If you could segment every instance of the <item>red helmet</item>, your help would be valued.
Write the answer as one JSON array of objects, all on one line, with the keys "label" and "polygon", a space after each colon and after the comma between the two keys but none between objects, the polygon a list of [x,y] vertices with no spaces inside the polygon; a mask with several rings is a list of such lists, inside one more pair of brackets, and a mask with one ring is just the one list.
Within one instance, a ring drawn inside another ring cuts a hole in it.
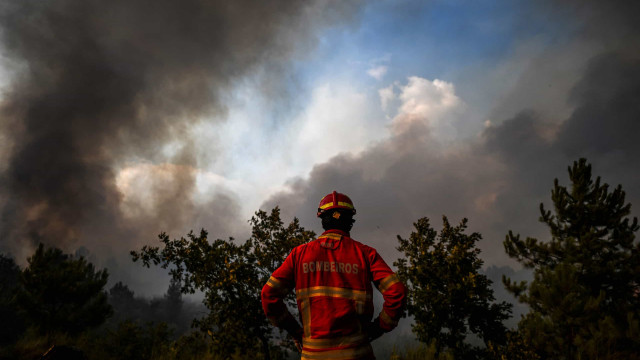
[{"label": "red helmet", "polygon": [[324,212],[333,209],[343,209],[352,211],[355,216],[356,210],[352,201],[347,195],[333,191],[333,192],[323,197],[319,204],[317,213],[317,217],[321,217]]}]

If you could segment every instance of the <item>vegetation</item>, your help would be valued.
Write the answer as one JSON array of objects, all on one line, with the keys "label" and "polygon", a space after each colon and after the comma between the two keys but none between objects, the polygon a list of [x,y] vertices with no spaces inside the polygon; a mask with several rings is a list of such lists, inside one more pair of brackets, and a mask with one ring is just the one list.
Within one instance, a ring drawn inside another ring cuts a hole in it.
[{"label": "vegetation", "polygon": [[20,276],[20,269],[16,264],[13,258],[0,254],[0,318],[3,324],[0,328],[0,346],[11,344],[19,338],[25,330],[25,324],[23,319],[18,312],[18,308],[15,299],[15,295],[18,288]]},{"label": "vegetation", "polygon": [[109,291],[109,302],[112,306],[114,310],[114,315],[108,319],[105,325],[108,329],[114,329],[118,327],[120,323],[127,321],[132,321],[140,325],[148,323],[166,323],[171,331],[177,336],[181,336],[190,332],[193,319],[199,316],[207,310],[202,304],[183,300],[179,282],[171,281],[167,292],[163,297],[148,299],[134,296],[134,292],[126,285],[121,282],[116,283]]},{"label": "vegetation", "polygon": [[495,360],[539,360],[540,356],[535,351],[535,350],[529,341],[522,336],[517,330],[509,330],[506,335],[506,341],[504,344],[490,343],[488,344],[487,353],[487,358]]},{"label": "vegetation", "polygon": [[401,351],[394,347],[390,360],[455,360],[453,353],[447,350],[440,350],[435,340],[428,345],[422,344],[416,347],[412,347],[406,348]]},{"label": "vegetation", "polygon": [[474,246],[481,238],[479,233],[464,234],[468,222],[464,218],[458,226],[451,226],[447,218],[443,216],[443,228],[439,234],[431,226],[428,218],[421,218],[414,224],[415,230],[408,239],[398,238],[400,245],[398,249],[405,256],[394,263],[398,269],[398,274],[408,287],[408,313],[414,317],[413,331],[421,342],[432,345],[437,357],[444,348],[456,358],[472,359],[483,356],[483,350],[479,347],[469,344],[466,340],[470,334],[475,334],[486,342],[503,343],[506,330],[502,322],[509,317],[511,306],[505,302],[495,303],[490,281],[483,275],[479,273],[483,263],[478,257],[480,250]]},{"label": "vegetation", "polygon": [[[570,187],[561,186],[556,178],[552,192],[553,212],[540,205],[541,219],[550,229],[550,240],[524,239],[510,231],[503,244],[507,253],[533,272],[533,280],[517,282],[503,276],[505,288],[529,309],[516,328],[508,330],[504,324],[512,310],[510,304],[495,301],[490,280],[480,272],[482,265],[476,245],[481,238],[479,233],[466,234],[467,219],[453,227],[445,216],[441,232],[434,230],[427,218],[418,219],[408,240],[398,236],[398,249],[404,256],[394,263],[409,290],[408,313],[414,318],[413,331],[421,344],[388,350],[391,359],[492,359],[499,360],[578,359],[639,359],[640,349],[640,245],[634,236],[640,227],[636,218],[629,219],[630,207],[620,186],[612,190],[591,174],[591,166],[582,158],[569,168]],[[122,282],[115,283],[108,292],[104,290],[108,275],[106,270],[97,270],[82,257],[64,254],[61,250],[40,245],[22,270],[12,258],[0,253],[0,359],[36,359],[54,344],[72,347],[93,360],[126,359],[282,359],[291,354],[292,342],[269,325],[261,310],[260,291],[270,275],[284,260],[293,247],[311,240],[316,234],[301,227],[297,219],[285,226],[276,207],[269,213],[259,210],[250,221],[251,237],[244,244],[229,240],[208,240],[206,230],[173,241],[164,233],[159,235],[160,246],[146,246],[132,253],[134,261],[141,261],[144,266],[158,265],[170,270],[171,282],[165,296],[153,299],[139,298]],[[203,291],[205,298],[199,308],[183,299],[183,294]],[[292,295],[286,299],[292,308],[296,301]]]},{"label": "vegetation", "polygon": [[[86,283],[98,278],[102,284],[104,271],[96,271],[83,259],[64,254],[58,249],[45,249],[41,247],[34,253],[27,268],[21,271],[12,258],[0,254],[0,310],[3,316],[2,341],[0,345],[0,359],[37,359],[53,345],[70,347],[87,355],[88,359],[100,360],[137,358],[142,359],[218,359],[210,350],[210,341],[196,333],[190,333],[190,321],[203,309],[183,300],[179,284],[172,282],[163,298],[147,299],[135,297],[133,292],[121,282],[117,283],[109,290],[108,301],[113,309],[113,315],[99,326],[90,326],[83,329],[70,331],[67,327],[54,326],[45,331],[39,318],[35,322],[32,315],[27,316],[26,309],[39,313],[49,311],[55,299],[66,299],[77,294],[68,289],[87,289]],[[50,302],[32,300],[26,303],[18,303],[18,299],[33,293],[51,294]],[[78,314],[92,307],[78,305],[75,298],[57,307],[65,311],[75,311],[71,308],[76,305]],[[30,285],[30,277],[40,278],[47,284]],[[105,293],[102,289],[95,294],[101,299]],[[73,276],[75,272],[83,273],[87,276]]]},{"label": "vegetation", "polygon": [[49,335],[53,333],[67,333],[72,335],[100,325],[112,314],[112,309],[107,300],[107,295],[103,290],[108,278],[107,270],[95,271],[94,266],[82,257],[77,258],[63,253],[60,249],[52,248],[45,249],[41,243],[34,255],[28,259],[28,265],[21,275],[20,280],[20,286],[17,292],[17,304],[35,330],[42,334]]},{"label": "vegetation", "polygon": [[636,217],[631,222],[628,217],[631,205],[625,202],[625,194],[620,185],[610,192],[608,184],[601,184],[599,177],[592,179],[591,167],[583,158],[569,167],[570,188],[563,187],[555,180],[552,192],[553,213],[540,204],[541,221],[549,227],[551,237],[549,241],[543,242],[530,238],[523,239],[509,231],[504,244],[507,254],[534,271],[534,281],[516,283],[505,277],[504,284],[520,301],[529,305],[531,311],[519,322],[519,332],[523,339],[531,344],[541,358],[566,359],[627,359],[637,357],[640,351],[640,245],[635,239],[635,233],[639,228]]},{"label": "vegetation", "polygon": [[[194,321],[194,325],[211,338],[213,351],[226,358],[233,355],[260,354],[266,358],[285,356],[285,349],[293,349],[291,341],[283,341],[281,334],[274,334],[263,312],[259,294],[272,272],[279,266],[294,247],[311,240],[315,234],[302,228],[296,218],[287,226],[281,221],[279,208],[274,208],[270,214],[259,210],[250,221],[252,228],[251,237],[243,244],[236,244],[233,239],[208,241],[206,231],[202,230],[198,236],[192,232],[185,238],[170,240],[167,234],[163,233],[159,236],[163,248],[146,246],[139,252],[132,252],[134,261],[141,260],[145,266],[160,265],[164,268],[172,267],[170,273],[174,280],[183,284],[182,293],[194,293],[197,289],[205,294],[204,302],[209,310],[208,316]],[[296,300],[291,293],[287,301],[292,307]]]}]

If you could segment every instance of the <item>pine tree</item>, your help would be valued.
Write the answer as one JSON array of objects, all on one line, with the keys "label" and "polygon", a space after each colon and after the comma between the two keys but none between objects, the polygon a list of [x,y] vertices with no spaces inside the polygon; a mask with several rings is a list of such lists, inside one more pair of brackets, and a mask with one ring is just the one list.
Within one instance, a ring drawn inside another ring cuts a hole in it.
[{"label": "pine tree", "polygon": [[[167,292],[164,297],[164,305],[162,310],[166,315],[165,317],[169,323],[176,324],[176,325],[180,323],[180,318],[183,308],[183,301],[181,289],[181,284],[179,280],[172,278]],[[179,330],[185,330],[184,328]]]},{"label": "pine tree", "polygon": [[447,348],[457,358],[471,359],[481,357],[484,351],[479,347],[470,345],[466,340],[470,334],[475,334],[488,343],[503,343],[506,329],[501,322],[509,317],[511,306],[505,302],[495,303],[491,282],[486,276],[479,273],[483,263],[479,256],[480,250],[476,248],[476,244],[481,238],[480,233],[464,234],[467,224],[466,218],[457,226],[451,226],[446,217],[443,217],[443,228],[439,234],[430,226],[428,218],[421,218],[414,224],[416,231],[412,232],[409,239],[398,238],[400,245],[398,249],[405,257],[393,263],[398,267],[398,275],[408,287],[408,311],[415,319],[413,331],[421,342],[436,347],[438,353]]},{"label": "pine tree", "polygon": [[504,243],[507,254],[534,271],[534,279],[530,282],[513,283],[507,278],[503,278],[504,285],[522,302],[530,306],[530,312],[519,322],[519,329],[523,337],[530,342],[543,358],[563,359],[630,358],[640,351],[639,311],[640,257],[640,245],[635,240],[635,232],[639,229],[637,218],[629,219],[631,204],[625,204],[625,194],[620,185],[610,192],[608,184],[601,184],[600,178],[592,179],[591,165],[583,158],[569,167],[570,189],[560,185],[556,178],[552,192],[553,213],[540,205],[541,221],[549,227],[551,235],[549,241],[543,242],[533,238],[522,239],[510,231]]},{"label": "pine tree", "polygon": [[[0,329],[0,347],[6,344],[9,344],[16,341],[20,335],[24,332],[25,328],[24,320],[18,312],[18,308],[15,299],[15,295],[18,288],[20,273],[20,269],[12,257],[0,253],[0,319],[2,319]],[[3,356],[0,352],[0,358]]]},{"label": "pine tree", "polygon": [[40,333],[48,335],[58,332],[72,334],[76,334],[101,324],[112,314],[112,307],[108,304],[107,295],[103,290],[108,278],[107,270],[96,271],[93,265],[82,257],[78,258],[63,253],[59,248],[45,248],[41,243],[37,250],[28,260],[28,265],[21,274],[20,281],[20,287],[17,294],[17,303],[26,316],[30,324],[34,326]]}]

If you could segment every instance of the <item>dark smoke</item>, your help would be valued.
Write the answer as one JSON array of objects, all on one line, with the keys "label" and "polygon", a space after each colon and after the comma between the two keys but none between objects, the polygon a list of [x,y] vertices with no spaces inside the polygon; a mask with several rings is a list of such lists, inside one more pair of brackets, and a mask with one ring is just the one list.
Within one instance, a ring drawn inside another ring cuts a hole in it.
[{"label": "dark smoke", "polygon": [[[441,152],[429,144],[438,141],[426,130],[414,129],[406,133],[396,134],[356,156],[340,155],[314,168],[308,178],[292,182],[289,191],[274,196],[262,205],[266,209],[277,204],[300,217],[303,225],[318,229],[312,213],[321,197],[332,190],[344,191],[352,198],[358,210],[353,231],[354,238],[375,246],[389,262],[398,257],[396,235],[408,236],[412,229],[411,224],[420,217],[429,216],[436,228],[443,213],[455,224],[463,217],[469,217],[469,231],[479,231],[484,239],[480,244],[486,264],[516,264],[504,254],[502,242],[509,229],[544,240],[550,236],[548,230],[538,222],[540,202],[551,208],[550,192],[556,177],[564,186],[568,184],[567,166],[582,156],[592,162],[594,174],[613,186],[621,183],[637,217],[640,200],[637,184],[640,180],[640,146],[638,140],[640,129],[640,70],[638,2],[625,1],[599,2],[568,1],[551,3],[536,9],[539,17],[565,22],[571,32],[557,36],[564,39],[541,52],[540,58],[526,60],[531,66],[525,73],[524,81],[536,77],[549,80],[549,85],[543,82],[535,83],[536,88],[525,82],[517,84],[512,90],[516,97],[505,96],[507,102],[517,97],[523,103],[536,104],[539,96],[547,97],[550,92],[568,106],[567,115],[551,114],[533,107],[523,107],[496,121],[475,139],[465,139],[465,143]],[[578,70],[575,81],[562,92],[553,87],[554,76],[568,65]],[[499,114],[513,106],[498,103]],[[588,49],[576,55],[566,49]]]},{"label": "dark smoke", "polygon": [[[0,251],[10,251],[21,255],[38,242],[68,248],[82,243],[97,247],[130,249],[153,238],[159,231],[197,227],[195,222],[225,230],[238,209],[233,196],[222,193],[206,205],[194,205],[190,199],[195,187],[195,166],[198,160],[188,135],[190,126],[205,118],[224,118],[226,94],[236,80],[259,72],[269,74],[263,77],[263,88],[279,93],[287,88],[279,81],[286,72],[289,60],[314,48],[316,27],[332,25],[349,17],[356,4],[333,3],[329,6],[307,1],[178,1],[17,0],[4,2],[0,7],[0,29],[4,54],[15,67],[1,106],[2,131],[9,136],[7,163],[0,178],[0,200],[4,199],[0,221]],[[171,181],[153,185],[155,213],[131,223],[121,212],[122,196],[115,184],[117,170],[133,158],[157,164],[174,163]],[[177,156],[168,159],[161,154],[161,147],[169,140],[183,145]]]}]

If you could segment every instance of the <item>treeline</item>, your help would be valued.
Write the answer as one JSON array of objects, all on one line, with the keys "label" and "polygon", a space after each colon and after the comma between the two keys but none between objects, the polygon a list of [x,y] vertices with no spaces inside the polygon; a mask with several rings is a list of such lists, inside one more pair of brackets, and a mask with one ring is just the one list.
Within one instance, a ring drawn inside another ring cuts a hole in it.
[{"label": "treeline", "polygon": [[113,308],[113,316],[107,319],[106,323],[112,327],[116,326],[124,321],[131,320],[141,323],[166,323],[171,330],[177,335],[182,335],[190,332],[192,320],[206,312],[206,307],[201,303],[184,300],[180,284],[172,280],[164,296],[149,299],[142,297],[138,297],[134,296],[134,292],[121,282],[115,283],[108,292],[109,296],[109,302]]},{"label": "treeline", "polygon": [[[201,303],[183,300],[180,285],[172,281],[165,296],[150,299],[134,296],[134,292],[121,282],[116,283],[108,291],[104,290],[108,275],[106,270],[97,271],[84,257],[65,254],[59,249],[48,249],[41,245],[28,260],[28,266],[22,271],[11,257],[0,254],[0,336],[0,359],[37,359],[55,344],[68,346],[71,353],[88,354],[87,358],[95,359],[156,358],[181,358],[166,355],[184,353],[189,359],[193,354],[193,341],[199,341],[205,349],[206,341],[190,332],[192,319],[207,311]],[[184,349],[180,348],[181,342],[186,344]],[[59,357],[67,358],[68,354]]]},{"label": "treeline", "polygon": [[[611,188],[592,176],[591,167],[583,158],[569,166],[569,187],[564,187],[556,178],[552,191],[552,211],[540,204],[540,219],[549,229],[549,237],[543,241],[509,232],[503,242],[506,253],[534,275],[531,281],[514,281],[503,275],[503,288],[529,309],[512,329],[504,325],[512,318],[513,305],[496,301],[490,280],[482,271],[483,264],[477,244],[482,239],[479,233],[467,233],[467,219],[453,225],[443,216],[441,231],[436,231],[427,217],[414,222],[414,231],[406,238],[398,236],[398,249],[403,256],[393,263],[409,290],[407,314],[413,319],[412,331],[422,345],[412,348],[396,346],[390,358],[398,359],[638,359],[640,352],[640,245],[634,237],[639,228],[636,218],[630,219],[631,205],[625,202],[625,194],[621,187]],[[19,269],[9,257],[0,256],[0,314],[4,323],[0,356],[7,358],[33,358],[54,344],[71,346],[80,358],[97,359],[139,358],[144,359],[284,359],[296,355],[291,340],[270,326],[262,312],[259,294],[271,273],[279,266],[294,246],[310,241],[316,234],[301,227],[297,219],[286,225],[281,221],[279,208],[270,212],[258,211],[250,221],[252,232],[250,238],[241,244],[231,239],[208,240],[206,231],[173,240],[163,233],[159,235],[159,246],[147,246],[131,253],[133,260],[145,266],[160,266],[170,270],[171,284],[164,298],[151,300],[136,298],[126,285],[119,283],[105,292],[106,270],[97,271],[85,259],[62,254],[61,250],[39,247],[24,269]],[[203,293],[203,315],[182,300],[182,294]],[[287,302],[294,309],[296,299],[290,293]]]}]

